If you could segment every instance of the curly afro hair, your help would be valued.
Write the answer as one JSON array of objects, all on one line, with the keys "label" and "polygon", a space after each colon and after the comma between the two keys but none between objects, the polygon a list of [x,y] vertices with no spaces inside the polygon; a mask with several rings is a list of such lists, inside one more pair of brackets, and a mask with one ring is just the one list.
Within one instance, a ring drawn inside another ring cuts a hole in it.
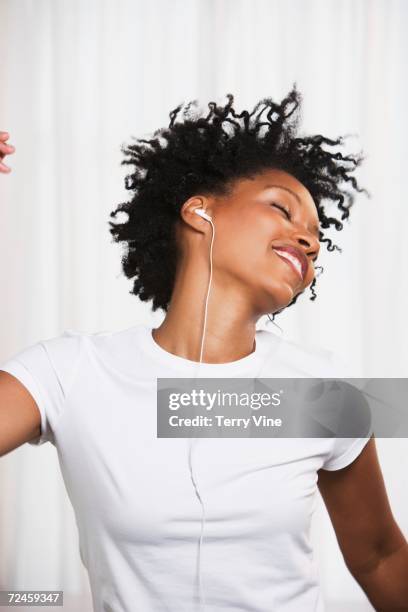
[{"label": "curly afro hair", "polygon": [[[133,193],[130,201],[119,204],[109,217],[115,217],[120,211],[129,215],[124,223],[109,223],[113,241],[124,243],[125,249],[121,262],[123,271],[127,278],[135,278],[131,292],[143,301],[152,300],[152,310],[162,309],[167,312],[174,284],[178,259],[175,229],[181,207],[188,198],[198,193],[224,197],[230,194],[237,179],[250,178],[268,169],[282,169],[297,178],[309,191],[316,205],[320,222],[319,240],[327,245],[328,251],[342,250],[320,231],[333,225],[339,232],[343,227],[342,220],[348,219],[354,200],[354,193],[341,189],[341,183],[350,183],[354,191],[369,193],[360,187],[352,174],[365,158],[361,154],[345,156],[340,152],[325,150],[322,145],[333,147],[343,143],[345,135],[333,140],[320,135],[298,137],[301,97],[295,82],[291,91],[278,105],[270,98],[261,99],[250,113],[245,110],[239,114],[233,109],[234,96],[227,93],[228,103],[220,107],[214,102],[207,103],[210,111],[206,116],[194,109],[198,100],[190,101],[183,110],[183,120],[175,121],[184,104],[171,111],[169,127],[155,130],[152,140],[136,139],[136,144],[122,145],[121,150],[126,156],[120,165],[134,165],[134,171],[125,177],[125,187]],[[327,215],[323,200],[335,201],[341,214],[340,219]],[[316,299],[315,278],[310,286],[312,300]],[[296,302],[299,292],[286,308]]]}]

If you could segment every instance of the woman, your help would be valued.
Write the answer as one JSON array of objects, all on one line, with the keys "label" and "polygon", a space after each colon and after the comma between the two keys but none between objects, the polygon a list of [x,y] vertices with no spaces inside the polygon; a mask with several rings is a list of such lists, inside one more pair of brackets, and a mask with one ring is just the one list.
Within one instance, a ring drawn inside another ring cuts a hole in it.
[{"label": "woman", "polygon": [[[155,330],[141,324],[119,332],[82,333],[70,330],[26,348],[3,364],[0,373],[0,451],[2,455],[26,442],[40,444],[49,441],[56,446],[65,483],[78,523],[81,557],[89,573],[94,607],[97,612],[225,610],[260,612],[291,612],[325,610],[308,531],[319,488],[327,508],[346,564],[376,610],[408,610],[408,545],[390,509],[372,435],[355,438],[199,438],[191,449],[185,437],[157,437],[157,378],[193,377],[198,371],[205,377],[309,377],[342,376],[329,353],[301,347],[266,330],[255,329],[260,316],[288,308],[310,286],[314,300],[315,273],[314,264],[324,241],[331,252],[336,247],[321,229],[333,225],[340,231],[353,203],[353,194],[340,190],[343,182],[362,192],[352,174],[362,159],[324,149],[342,143],[319,136],[298,137],[297,130],[300,95],[295,86],[279,105],[268,98],[259,102],[251,112],[235,113],[232,94],[224,108],[210,102],[207,117],[194,112],[190,102],[184,109],[184,120],[176,121],[182,105],[173,110],[169,127],[123,149],[134,169],[125,182],[133,197],[110,214],[127,213],[127,220],[109,226],[114,239],[127,247],[122,259],[124,274],[134,280],[132,293],[165,312],[164,322]],[[323,200],[333,200],[341,212],[341,220],[327,215]],[[3,135],[2,156],[11,153]],[[213,282],[207,307],[209,271]],[[211,250],[214,272],[208,265]]]}]

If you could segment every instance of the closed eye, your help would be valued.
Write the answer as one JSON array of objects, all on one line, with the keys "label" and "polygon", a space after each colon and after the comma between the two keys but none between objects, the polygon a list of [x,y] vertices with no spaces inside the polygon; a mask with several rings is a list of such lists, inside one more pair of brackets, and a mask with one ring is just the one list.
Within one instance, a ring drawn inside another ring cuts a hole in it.
[{"label": "closed eye", "polygon": [[[286,215],[289,221],[290,219],[291,221],[292,217],[290,211],[283,206],[276,203],[277,202],[272,202],[271,205],[283,211]],[[315,263],[318,258],[318,256],[317,256],[311,259]]]},{"label": "closed eye", "polygon": [[274,203],[272,203],[271,206],[274,206],[283,211],[286,215],[289,220],[292,218],[289,210],[282,206],[278,204]]}]

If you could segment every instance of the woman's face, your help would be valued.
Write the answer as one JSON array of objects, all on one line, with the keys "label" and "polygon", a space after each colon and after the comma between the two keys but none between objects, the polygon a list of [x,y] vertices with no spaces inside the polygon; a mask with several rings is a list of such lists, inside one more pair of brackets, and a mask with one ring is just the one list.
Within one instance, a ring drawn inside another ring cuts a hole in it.
[{"label": "woman's face", "polygon": [[[220,287],[233,289],[242,286],[246,295],[254,299],[254,312],[261,314],[275,312],[286,306],[313,281],[315,274],[313,261],[319,253],[320,245],[318,236],[319,222],[316,206],[308,190],[296,178],[282,170],[270,169],[252,179],[238,180],[231,195],[206,202],[205,207],[213,219],[216,233],[213,248],[214,278]],[[289,254],[291,261],[287,261],[287,253],[278,252],[279,246],[296,249]]]}]

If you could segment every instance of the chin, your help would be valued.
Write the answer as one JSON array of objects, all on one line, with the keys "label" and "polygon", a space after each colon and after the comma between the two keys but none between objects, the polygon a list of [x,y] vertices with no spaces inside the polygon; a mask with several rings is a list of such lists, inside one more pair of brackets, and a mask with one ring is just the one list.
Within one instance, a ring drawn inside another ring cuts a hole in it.
[{"label": "chin", "polygon": [[271,297],[272,307],[268,312],[276,311],[284,308],[289,305],[296,296],[299,293],[303,290],[302,287],[298,288],[289,284],[283,280],[282,283],[277,286],[267,288],[268,295]]}]

